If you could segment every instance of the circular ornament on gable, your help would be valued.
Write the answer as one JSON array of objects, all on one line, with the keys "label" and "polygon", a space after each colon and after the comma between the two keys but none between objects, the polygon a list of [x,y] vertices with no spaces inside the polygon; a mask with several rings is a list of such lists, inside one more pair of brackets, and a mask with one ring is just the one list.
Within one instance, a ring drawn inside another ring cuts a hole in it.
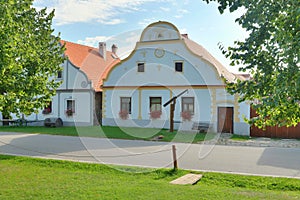
[{"label": "circular ornament on gable", "polygon": [[158,49],[155,49],[154,53],[156,57],[160,58],[164,56],[165,54],[165,50],[160,48],[156,48]]},{"label": "circular ornament on gable", "polygon": [[86,81],[82,81],[81,84],[82,89],[83,88],[87,88],[88,84]]}]

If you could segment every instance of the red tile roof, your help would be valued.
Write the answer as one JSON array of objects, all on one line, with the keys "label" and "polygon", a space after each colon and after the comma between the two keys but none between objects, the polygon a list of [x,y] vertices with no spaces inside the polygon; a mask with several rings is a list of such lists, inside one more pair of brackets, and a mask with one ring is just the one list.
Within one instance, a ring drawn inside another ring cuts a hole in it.
[{"label": "red tile roof", "polygon": [[106,61],[101,57],[97,48],[87,46],[66,41],[61,40],[61,44],[65,44],[66,49],[65,54],[68,58],[69,61],[85,73],[90,81],[92,81],[92,85],[95,91],[101,91],[102,79],[107,77],[107,72],[111,67],[120,62],[120,59],[113,53],[109,51],[106,51]]}]

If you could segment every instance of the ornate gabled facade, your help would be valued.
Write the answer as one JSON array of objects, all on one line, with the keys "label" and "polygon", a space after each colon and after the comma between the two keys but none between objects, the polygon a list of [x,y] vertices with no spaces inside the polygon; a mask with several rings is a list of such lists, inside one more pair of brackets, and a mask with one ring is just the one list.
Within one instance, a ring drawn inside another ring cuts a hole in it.
[{"label": "ornate gabled facade", "polygon": [[232,81],[243,77],[232,74],[205,49],[203,47],[189,39],[187,35],[181,35],[176,27],[171,23],[159,21],[148,26],[144,30],[132,53],[124,60],[110,69],[107,76],[103,81],[103,125],[118,126],[149,127],[168,128],[170,123],[170,106],[163,107],[163,104],[173,97],[181,93],[182,91],[187,90],[183,95],[177,98],[174,115],[175,123],[175,128],[183,130],[192,130],[195,125],[201,123],[209,124],[212,132],[229,132],[240,134],[249,135],[250,129],[248,124],[244,122],[243,117],[249,117],[249,105],[245,103],[238,103],[238,95],[230,95],[225,90],[225,85],[222,78]]}]

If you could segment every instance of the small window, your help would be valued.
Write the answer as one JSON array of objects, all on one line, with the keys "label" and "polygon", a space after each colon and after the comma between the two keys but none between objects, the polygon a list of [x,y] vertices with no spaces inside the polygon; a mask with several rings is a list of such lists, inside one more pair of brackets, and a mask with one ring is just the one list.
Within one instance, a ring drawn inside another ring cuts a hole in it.
[{"label": "small window", "polygon": [[145,67],[144,63],[139,63],[137,64],[138,68],[137,71],[140,72],[144,72],[145,71]]},{"label": "small window", "polygon": [[150,112],[155,111],[160,111],[162,110],[161,105],[162,105],[162,101],[161,97],[150,97]]},{"label": "small window", "polygon": [[175,62],[175,71],[178,72],[182,72],[183,70],[183,62]]},{"label": "small window", "polygon": [[182,112],[191,112],[189,113],[194,114],[194,97],[182,97]]},{"label": "small window", "polygon": [[120,108],[121,111],[127,111],[129,115],[130,113],[131,115],[131,97],[121,97],[120,100],[121,103]]},{"label": "small window", "polygon": [[43,111],[41,112],[44,114],[50,114],[52,111],[52,101],[50,101],[47,106],[45,106]]},{"label": "small window", "polygon": [[59,70],[57,73],[57,78],[60,79],[62,78],[62,70]]},{"label": "small window", "polygon": [[67,112],[71,113],[75,113],[75,100],[67,100]]}]

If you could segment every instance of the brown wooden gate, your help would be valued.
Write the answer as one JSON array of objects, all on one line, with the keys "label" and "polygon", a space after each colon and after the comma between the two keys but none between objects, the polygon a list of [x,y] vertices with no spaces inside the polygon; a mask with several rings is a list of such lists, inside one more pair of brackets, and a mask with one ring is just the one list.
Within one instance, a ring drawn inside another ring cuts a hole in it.
[{"label": "brown wooden gate", "polygon": [[221,133],[233,133],[233,107],[218,107],[218,132]]},{"label": "brown wooden gate", "polygon": [[[295,127],[285,127],[287,126],[280,127],[276,126],[272,127],[266,127],[266,129],[265,130],[259,129],[259,128],[255,126],[251,126],[250,133],[251,136],[254,137],[259,137],[278,138],[285,138],[289,139],[296,138],[300,139],[300,123]],[[251,108],[250,112],[250,116],[251,118],[257,116],[257,115],[254,109]]]}]

